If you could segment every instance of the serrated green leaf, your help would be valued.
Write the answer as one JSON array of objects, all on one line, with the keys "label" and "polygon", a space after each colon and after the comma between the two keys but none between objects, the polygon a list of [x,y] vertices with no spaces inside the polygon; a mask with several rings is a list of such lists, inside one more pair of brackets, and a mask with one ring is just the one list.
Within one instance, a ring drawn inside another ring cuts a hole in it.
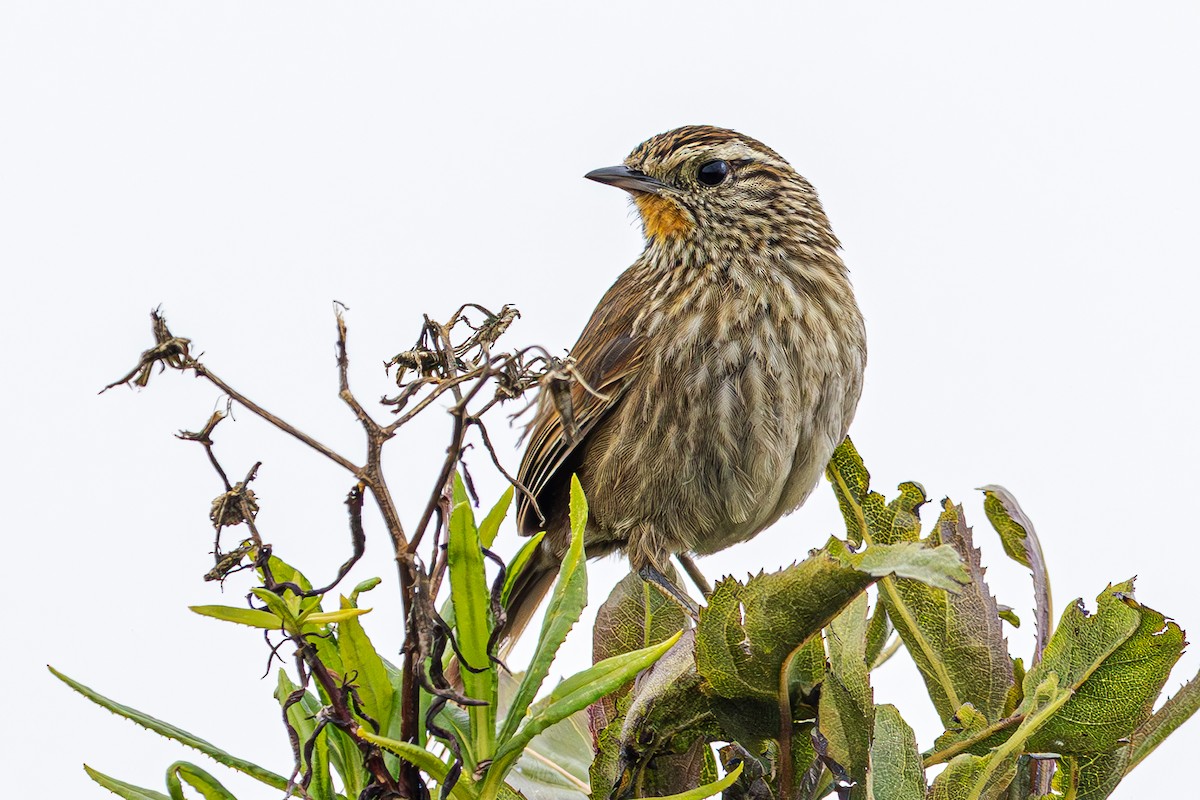
[{"label": "serrated green leaf", "polygon": [[533,656],[506,716],[498,738],[500,749],[504,750],[517,730],[547,675],[557,651],[580,616],[587,601],[587,579],[583,532],[586,526],[588,511],[582,488],[573,475],[570,501],[572,538],[555,583]]},{"label": "serrated green leaf", "polygon": [[1046,648],[1042,661],[1025,678],[1025,694],[1049,672],[1056,672],[1063,685],[1075,692],[1068,705],[1031,740],[1034,750],[1075,754],[1093,754],[1111,751],[1150,717],[1152,706],[1185,644],[1182,630],[1159,613],[1139,604],[1132,599],[1133,580],[1107,588],[1097,599],[1097,612],[1088,616],[1078,600],[1067,609]]},{"label": "serrated green leaf", "polygon": [[[394,712],[392,687],[384,663],[358,620],[351,617],[340,621],[338,628],[337,645],[345,673],[343,677],[348,680],[352,678],[364,712],[379,724],[381,733],[387,733]],[[342,598],[342,611],[361,611],[351,606],[348,599]]]},{"label": "serrated green leaf", "polygon": [[237,800],[237,798],[214,777],[203,769],[187,762],[180,761],[172,764],[167,771],[167,782],[169,793],[173,799],[186,800],[182,790],[181,780],[200,793],[205,800]]},{"label": "serrated green leaf", "polygon": [[479,537],[483,548],[490,548],[494,541],[500,527],[508,512],[514,493],[514,488],[510,485],[495,505],[488,513],[479,526]]},{"label": "serrated green leaf", "polygon": [[519,549],[507,566],[505,580],[501,594],[501,602],[506,606],[516,581],[531,559],[536,552],[542,540],[546,536],[546,531],[540,531],[526,541]]},{"label": "serrated green leaf", "polygon": [[893,705],[880,705],[875,708],[874,731],[870,748],[871,768],[867,778],[869,784],[868,795],[876,800],[925,800],[927,789],[921,757],[918,750],[914,733]]},{"label": "serrated green leaf", "polygon": [[955,549],[949,546],[925,546],[916,542],[901,542],[893,544],[871,544],[861,552],[850,552],[835,539],[827,545],[827,549],[834,555],[869,575],[882,578],[890,575],[915,580],[933,587],[956,593],[971,581],[971,577]]},{"label": "serrated green leaf", "polygon": [[281,630],[283,626],[283,620],[278,616],[267,611],[245,608],[232,607],[217,605],[200,605],[198,606],[188,606],[190,610],[199,615],[267,630]]},{"label": "serrated green leaf", "polygon": [[1034,657],[1031,663],[1035,664],[1040,657],[1051,634],[1052,606],[1052,596],[1049,576],[1041,546],[1032,523],[1015,498],[1007,489],[998,485],[988,485],[980,488],[985,496],[984,507],[987,517],[1000,537],[1003,548],[1008,556],[1030,569],[1034,586],[1036,639]]},{"label": "serrated green leaf", "polygon": [[[756,711],[765,730],[778,730],[778,696],[781,671],[794,653],[875,580],[822,549],[800,563],[774,573],[756,575],[744,585],[729,577],[719,582],[700,613],[696,642],[696,666],[712,694],[743,703],[756,700],[764,706]],[[764,717],[773,713],[773,720]]]},{"label": "serrated green leaf", "polygon": [[466,502],[458,502],[451,512],[448,540],[448,556],[451,597],[454,609],[455,628],[460,655],[465,663],[460,671],[465,695],[483,701],[486,705],[470,707],[471,733],[470,741],[461,744],[472,749],[476,763],[490,758],[495,746],[495,719],[496,685],[495,670],[489,656],[488,645],[493,625],[490,610],[490,595],[482,550],[470,505]]},{"label": "serrated green leaf", "polygon": [[85,764],[84,769],[88,776],[102,787],[127,800],[172,800],[169,796],[156,791],[139,787],[111,777]]},{"label": "serrated green leaf", "polygon": [[[882,577],[878,592],[891,620],[918,667],[943,724],[949,726],[957,709],[969,701],[992,719],[998,718],[1012,682],[1010,661],[1000,626],[997,606],[986,587],[977,552],[970,540],[970,530],[962,521],[961,508],[948,505],[926,545],[951,544],[959,554],[973,579],[967,587],[953,594],[907,578]],[[880,494],[870,491],[870,477],[851,442],[847,440],[836,450],[827,472],[847,522],[848,530],[869,544],[912,542],[918,537],[917,514],[925,494],[918,484],[903,484],[901,496],[888,505]]]},{"label": "serrated green leaf", "polygon": [[830,623],[825,636],[828,653],[828,669],[820,691],[818,728],[826,740],[826,755],[844,768],[854,781],[850,796],[851,800],[860,800],[865,797],[872,732],[874,728],[874,702],[865,659],[867,620],[867,598],[861,593]]},{"label": "serrated green leaf", "polygon": [[92,702],[165,737],[198,750],[225,766],[243,773],[276,789],[284,789],[288,783],[287,779],[246,760],[235,757],[206,741],[186,731],[127,706],[117,703],[48,666],[49,672]]}]

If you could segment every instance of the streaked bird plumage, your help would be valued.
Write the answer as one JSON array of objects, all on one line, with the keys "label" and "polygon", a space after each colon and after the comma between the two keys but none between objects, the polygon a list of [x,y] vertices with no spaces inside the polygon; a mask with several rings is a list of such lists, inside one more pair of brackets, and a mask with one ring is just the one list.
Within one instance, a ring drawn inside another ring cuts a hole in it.
[{"label": "streaked bird plumage", "polygon": [[570,354],[583,381],[572,386],[573,432],[546,391],[540,396],[518,477],[537,500],[544,522],[526,496],[518,502],[518,525],[524,534],[548,530],[537,556],[510,600],[510,630],[518,633],[550,584],[569,539],[567,513],[570,476],[576,472],[589,499],[590,517],[584,540],[589,558],[624,549],[634,570],[648,566],[663,571],[673,553],[709,554],[748,539],[805,501],[850,425],[860,395],[866,356],[865,330],[834,235],[813,187],[770,148],[733,130],[690,125],[653,137],[636,148],[621,166],[594,171],[588,177],[629,190],[640,213],[646,238],[646,249],[603,296]]}]

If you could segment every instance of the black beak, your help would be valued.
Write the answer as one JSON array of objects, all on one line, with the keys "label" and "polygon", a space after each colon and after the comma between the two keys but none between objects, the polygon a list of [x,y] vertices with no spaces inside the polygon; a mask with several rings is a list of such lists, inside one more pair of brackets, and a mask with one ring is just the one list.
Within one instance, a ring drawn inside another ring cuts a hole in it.
[{"label": "black beak", "polygon": [[659,194],[669,186],[637,170],[621,165],[597,169],[587,173],[584,177],[601,183],[618,187],[630,192]]}]

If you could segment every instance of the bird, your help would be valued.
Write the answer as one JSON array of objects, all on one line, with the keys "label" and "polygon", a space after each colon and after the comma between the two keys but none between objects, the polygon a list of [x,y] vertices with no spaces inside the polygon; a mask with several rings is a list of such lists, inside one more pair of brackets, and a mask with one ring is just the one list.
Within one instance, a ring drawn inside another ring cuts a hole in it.
[{"label": "bird", "polygon": [[570,478],[576,474],[590,506],[583,546],[589,559],[623,550],[633,570],[681,596],[666,575],[672,555],[708,555],[749,539],[806,501],[852,422],[861,393],[866,359],[866,330],[836,238],[813,186],[767,145],[732,129],[692,124],[653,136],[636,147],[620,165],[593,170],[583,177],[628,191],[639,214],[646,247],[601,298],[566,360],[575,379],[566,404],[543,387],[525,434],[526,447],[518,472],[517,526],[522,536],[547,531],[509,592],[504,638],[518,636],[552,585],[570,541],[569,510]]}]

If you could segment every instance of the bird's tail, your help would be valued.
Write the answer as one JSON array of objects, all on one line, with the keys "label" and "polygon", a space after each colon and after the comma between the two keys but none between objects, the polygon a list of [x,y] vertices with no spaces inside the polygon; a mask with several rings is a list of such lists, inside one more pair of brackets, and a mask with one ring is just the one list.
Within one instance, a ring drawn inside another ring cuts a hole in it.
[{"label": "bird's tail", "polygon": [[499,652],[502,658],[506,656],[529,623],[543,600],[554,584],[559,571],[559,561],[542,542],[515,580],[505,605],[506,618],[499,634]]}]

